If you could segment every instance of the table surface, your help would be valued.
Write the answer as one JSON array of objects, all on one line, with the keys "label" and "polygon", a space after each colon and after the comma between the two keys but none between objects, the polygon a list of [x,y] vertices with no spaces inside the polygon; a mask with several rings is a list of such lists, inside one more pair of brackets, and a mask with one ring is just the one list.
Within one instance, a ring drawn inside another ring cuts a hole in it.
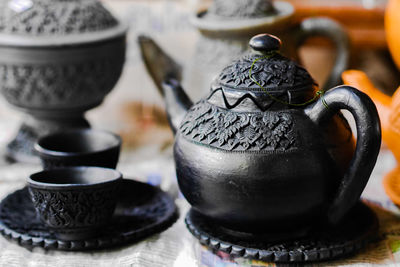
[{"label": "table surface", "polygon": [[[183,220],[185,215],[189,208],[189,204],[181,197],[177,188],[171,148],[169,148],[150,159],[145,157],[140,159],[137,152],[126,150],[122,153],[118,169],[129,179],[133,179],[159,186],[173,196],[180,211],[180,219],[171,227],[162,233],[154,235],[138,243],[111,250],[87,252],[76,252],[46,251],[40,248],[30,250],[22,247],[0,236],[0,266],[146,266],[174,266],[178,267],[203,266],[273,266],[266,263],[252,261],[240,258],[232,259],[222,254],[217,256],[202,246],[198,242],[187,230]],[[364,201],[375,210],[378,215],[380,223],[380,232],[384,239],[370,245],[359,253],[347,259],[326,263],[306,265],[314,266],[400,266],[400,211],[388,198],[382,189],[382,178],[387,171],[392,169],[396,163],[391,153],[383,148],[378,159],[377,165],[363,194]],[[1,177],[0,184],[0,199],[25,185],[27,176],[31,173],[39,170],[40,166],[17,163],[13,164],[3,162],[0,168]]]},{"label": "table surface", "polygon": [[[105,3],[118,15],[128,21],[130,26],[128,55],[123,75],[116,87],[101,106],[86,114],[93,127],[107,129],[120,133],[125,141],[118,169],[128,178],[150,183],[159,186],[176,198],[176,202],[180,210],[180,219],[170,228],[162,233],[152,236],[141,242],[116,249],[93,252],[74,252],[46,251],[40,248],[29,250],[0,236],[0,266],[180,266],[184,267],[209,266],[275,266],[271,264],[240,259],[223,258],[223,255],[216,256],[198,243],[186,229],[183,220],[189,206],[179,193],[177,186],[171,147],[173,137],[166,123],[162,100],[146,72],[140,57],[136,42],[137,34],[142,33],[149,34],[162,44],[164,49],[183,63],[191,53],[198,35],[188,22],[190,18],[187,11],[196,5],[196,0],[168,1],[130,1],[110,0]],[[396,163],[391,153],[383,147],[372,176],[363,195],[364,200],[377,212],[381,226],[380,230],[385,239],[371,245],[358,254],[348,259],[309,266],[400,266],[400,211],[387,197],[382,186],[382,180],[385,174],[395,167]],[[40,166],[17,163],[12,164],[0,159],[0,199],[24,186],[28,175],[33,172],[40,170]],[[0,149],[2,157],[6,143],[14,136],[23,115],[11,109],[3,100],[0,110]]]}]

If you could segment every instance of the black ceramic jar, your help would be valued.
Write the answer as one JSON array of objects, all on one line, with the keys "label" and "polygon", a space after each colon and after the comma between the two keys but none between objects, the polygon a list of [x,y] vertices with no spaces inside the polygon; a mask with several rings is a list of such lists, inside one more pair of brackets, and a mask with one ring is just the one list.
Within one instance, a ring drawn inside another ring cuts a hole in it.
[{"label": "black ceramic jar", "polygon": [[83,115],[86,111],[101,104],[106,95],[113,89],[121,74],[125,59],[127,26],[116,18],[97,0],[10,0],[0,2],[0,92],[7,102],[27,115],[15,138],[8,146],[8,157],[14,160],[28,162],[37,162],[38,159],[32,148],[39,137],[59,131],[75,129],[88,128],[89,124]]},{"label": "black ceramic jar", "polygon": [[[163,86],[169,118],[176,135],[174,152],[179,188],[194,210],[223,228],[243,232],[295,232],[299,235],[306,234],[303,230],[312,227],[319,222],[335,224],[357,203],[375,164],[381,141],[380,123],[375,106],[368,96],[352,87],[340,86],[324,92],[319,90],[309,73],[295,62],[279,54],[280,40],[270,35],[258,35],[249,42],[254,52],[239,59],[225,68],[212,84],[210,93],[197,103],[193,105],[175,79],[166,80]],[[357,127],[357,140],[355,143],[349,124],[339,111],[346,108],[354,117]]]}]

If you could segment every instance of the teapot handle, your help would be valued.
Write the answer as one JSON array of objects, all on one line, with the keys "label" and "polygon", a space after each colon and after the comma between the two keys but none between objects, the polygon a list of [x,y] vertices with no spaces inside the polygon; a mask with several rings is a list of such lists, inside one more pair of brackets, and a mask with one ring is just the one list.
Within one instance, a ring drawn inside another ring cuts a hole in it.
[{"label": "teapot handle", "polygon": [[368,181],[377,159],[379,153],[381,142],[381,131],[379,118],[376,107],[371,99],[364,93],[350,86],[339,86],[328,91],[316,102],[306,107],[305,112],[315,124],[319,124],[330,119],[336,113],[341,109],[349,110],[356,121],[357,137],[356,148],[348,169],[344,175],[332,204],[329,209],[327,214],[329,222],[333,224],[337,223],[357,202]]},{"label": "teapot handle", "polygon": [[332,41],[336,48],[336,57],[334,65],[327,80],[323,85],[323,89],[326,90],[341,83],[341,73],[348,68],[349,56],[349,47],[350,42],[347,34],[343,28],[340,24],[328,18],[320,17],[314,17],[303,20],[297,28],[296,39],[296,47],[300,47],[308,38],[317,36],[326,37]]}]

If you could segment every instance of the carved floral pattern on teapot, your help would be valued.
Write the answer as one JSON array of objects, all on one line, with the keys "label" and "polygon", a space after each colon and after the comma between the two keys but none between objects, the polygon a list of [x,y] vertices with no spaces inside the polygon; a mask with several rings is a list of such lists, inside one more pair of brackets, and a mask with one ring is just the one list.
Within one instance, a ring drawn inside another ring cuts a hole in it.
[{"label": "carved floral pattern on teapot", "polygon": [[180,128],[181,132],[186,138],[199,143],[213,147],[233,151],[285,151],[289,149],[296,148],[297,135],[293,129],[293,117],[288,113],[277,112],[257,113],[242,113],[229,111],[212,105],[205,101],[201,101],[190,109],[183,121]]}]

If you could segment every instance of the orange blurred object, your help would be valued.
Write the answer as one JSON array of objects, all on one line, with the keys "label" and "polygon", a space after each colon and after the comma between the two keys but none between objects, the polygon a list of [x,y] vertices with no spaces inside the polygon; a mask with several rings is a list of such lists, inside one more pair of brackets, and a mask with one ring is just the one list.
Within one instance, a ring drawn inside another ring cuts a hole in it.
[{"label": "orange blurred object", "polygon": [[382,127],[382,138],[385,143],[393,153],[397,161],[400,162],[400,90],[397,90],[392,97],[385,94],[376,88],[364,72],[355,70],[349,70],[342,73],[342,78],[345,84],[358,88],[371,97],[378,109]]},{"label": "orange blurred object", "polygon": [[336,20],[343,26],[345,27],[350,37],[352,45],[358,49],[362,48],[387,49],[384,28],[384,5],[378,4],[372,7],[367,7],[360,1],[348,1],[344,0],[340,1],[303,0],[284,0],[292,3],[296,10],[295,18],[299,21],[305,18],[315,16],[326,16]]},{"label": "orange blurred object", "polygon": [[400,205],[400,178],[399,180],[400,174],[400,168],[396,166],[396,168],[389,172],[385,177],[383,182],[384,188],[387,194],[390,198],[395,204]]},{"label": "orange blurred object", "polygon": [[[396,90],[392,97],[386,95],[376,88],[374,86],[364,72],[353,70],[343,72],[342,77],[345,84],[353,86],[360,89],[372,98],[377,107],[381,121],[382,129],[382,137],[383,141],[392,152],[399,164],[400,160],[400,89]],[[400,205],[400,168],[397,167],[385,176],[383,184],[386,192],[391,199],[395,204]]]},{"label": "orange blurred object", "polygon": [[400,69],[400,0],[390,0],[386,8],[385,17],[385,25],[386,37],[388,44],[389,49],[391,53],[392,57],[396,64],[399,69]]},{"label": "orange blurred object", "polygon": [[[385,94],[374,86],[365,73],[354,70],[344,71],[342,75],[344,83],[361,89],[372,98],[376,105],[380,116],[382,127],[382,138],[385,143],[392,152],[398,162],[400,162],[400,89],[398,88],[392,97]],[[386,8],[385,15],[385,27],[386,37],[391,55],[400,71],[400,0],[390,0]],[[384,183],[385,190],[394,203],[400,206],[400,167],[397,167],[385,176]]]}]

